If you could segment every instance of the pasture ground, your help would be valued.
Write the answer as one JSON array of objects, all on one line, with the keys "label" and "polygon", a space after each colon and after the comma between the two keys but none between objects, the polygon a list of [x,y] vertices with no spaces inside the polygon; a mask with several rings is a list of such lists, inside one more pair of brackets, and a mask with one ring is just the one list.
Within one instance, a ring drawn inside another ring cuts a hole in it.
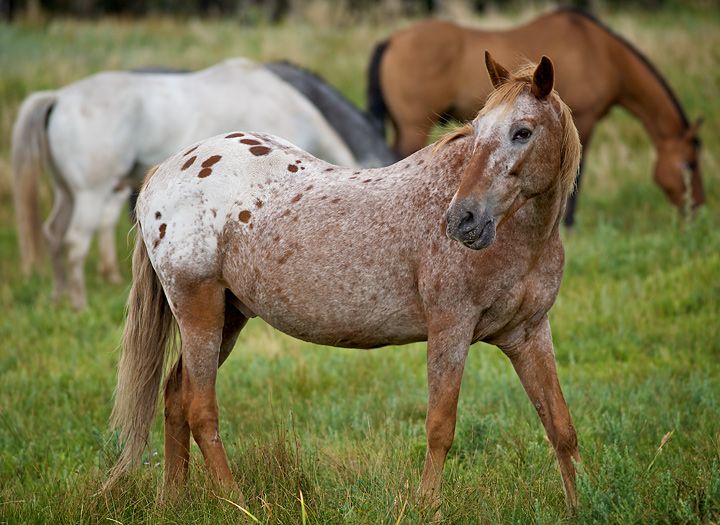
[{"label": "pasture ground", "polygon": [[[471,349],[461,395],[457,436],[446,467],[444,517],[446,523],[718,523],[720,519],[720,150],[720,12],[603,13],[604,20],[635,42],[667,76],[691,117],[705,115],[703,162],[708,203],[694,223],[683,226],[651,179],[652,150],[640,124],[616,110],[600,126],[589,154],[577,230],[566,237],[567,265],[561,293],[551,314],[560,378],[578,430],[583,463],[578,484],[582,506],[575,518],[565,510],[559,473],[539,422],[506,358],[495,348],[480,344]],[[95,278],[96,253],[89,258],[89,310],[79,315],[50,302],[50,269],[29,280],[20,276],[10,191],[9,135],[18,105],[29,92],[56,87],[99,70],[154,65],[198,69],[228,56],[243,55],[262,60],[286,58],[319,72],[357,103],[363,103],[365,65],[373,44],[402,24],[359,22],[324,28],[293,19],[280,27],[247,28],[230,21],[100,20],[88,22],[64,21],[0,26],[0,469],[0,523],[218,523],[250,521],[232,504],[216,497],[207,485],[198,450],[194,447],[190,495],[177,505],[158,505],[155,498],[162,471],[161,417],[157,419],[144,469],[111,495],[96,494],[118,447],[107,426],[129,277],[128,221],[124,218],[118,240],[126,283],[112,287]],[[419,523],[428,519],[414,501],[424,452],[425,370],[423,344],[365,352],[320,347],[292,340],[255,319],[242,334],[236,349],[218,376],[221,431],[250,512],[262,523],[305,523],[337,523]],[[475,19],[481,25],[508,25],[532,13]]]}]

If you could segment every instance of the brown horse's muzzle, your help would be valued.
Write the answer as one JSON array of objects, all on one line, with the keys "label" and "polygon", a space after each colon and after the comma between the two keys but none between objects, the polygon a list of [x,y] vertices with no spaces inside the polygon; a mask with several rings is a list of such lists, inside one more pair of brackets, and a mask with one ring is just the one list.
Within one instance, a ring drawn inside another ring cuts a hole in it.
[{"label": "brown horse's muzzle", "polygon": [[449,238],[456,241],[473,250],[479,250],[487,247],[494,241],[496,233],[496,219],[489,211],[487,206],[483,206],[475,201],[465,200],[454,204],[449,208],[446,218],[447,223],[446,233]]}]

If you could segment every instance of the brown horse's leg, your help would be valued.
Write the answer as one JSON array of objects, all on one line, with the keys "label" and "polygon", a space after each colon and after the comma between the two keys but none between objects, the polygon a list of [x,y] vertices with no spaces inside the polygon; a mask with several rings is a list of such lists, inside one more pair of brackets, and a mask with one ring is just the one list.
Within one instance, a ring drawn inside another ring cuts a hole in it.
[{"label": "brown horse's leg", "polygon": [[420,490],[423,503],[436,508],[440,502],[442,475],[446,455],[454,439],[459,391],[470,340],[470,336],[453,326],[452,328],[430,331],[428,339],[427,361],[428,383],[428,404],[426,421],[427,449]]},{"label": "brown horse's leg", "polygon": [[[205,281],[192,283],[182,287],[176,285],[176,290],[169,299],[174,302],[182,340],[181,393],[183,412],[189,428],[202,453],[213,480],[222,487],[232,489],[236,488],[228,463],[227,458],[218,430],[218,413],[215,390],[216,377],[221,350],[225,317],[225,291],[217,282]],[[177,451],[178,464],[183,460],[185,441],[185,436],[182,432],[182,425],[178,425],[179,433],[180,442]],[[172,467],[168,472],[173,473]]]},{"label": "brown horse's leg", "polygon": [[561,390],[557,376],[552,340],[549,323],[547,319],[533,332],[528,334],[521,343],[503,349],[510,359],[521,381],[545,428],[548,437],[554,448],[559,464],[568,506],[574,509],[577,505],[577,497],[575,487],[575,468],[573,462],[580,462],[576,434],[567,405]]},{"label": "brown horse's leg", "polygon": [[594,126],[598,119],[595,115],[589,116],[581,116],[575,115],[574,118],[581,142],[583,146],[583,153],[580,165],[576,179],[575,188],[573,192],[569,195],[564,218],[565,227],[572,228],[575,223],[575,217],[581,184],[582,177],[584,172],[586,152],[591,140]]},{"label": "brown horse's leg", "polygon": [[[165,391],[165,483],[166,489],[172,493],[185,484],[189,465],[190,427],[184,412],[182,402],[182,358],[180,358],[168,376]],[[247,322],[247,318],[231,305],[226,304],[222,337],[218,359],[218,368],[226,360],[233,348],[240,332]]]}]

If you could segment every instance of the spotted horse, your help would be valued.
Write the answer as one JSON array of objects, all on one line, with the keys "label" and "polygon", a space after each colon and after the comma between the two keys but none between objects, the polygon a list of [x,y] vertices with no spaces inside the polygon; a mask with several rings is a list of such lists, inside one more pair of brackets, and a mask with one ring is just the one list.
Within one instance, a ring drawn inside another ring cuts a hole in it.
[{"label": "spotted horse", "polygon": [[[125,447],[107,482],[108,488],[138,461],[146,445],[166,360],[176,359],[165,380],[165,494],[176,494],[187,480],[191,434],[199,445],[214,482],[240,497],[219,433],[215,385],[218,368],[226,360],[248,318],[258,316],[277,329],[302,340],[341,347],[370,348],[427,340],[427,373],[429,393],[426,424],[427,450],[421,484],[422,499],[433,509],[439,505],[443,465],[454,435],[461,378],[470,344],[480,340],[496,345],[508,356],[542,422],[557,456],[568,504],[576,505],[574,462],[579,461],[576,434],[557,377],[548,313],[559,291],[564,259],[559,230],[567,195],[572,189],[580,158],[580,142],[568,108],[553,90],[554,70],[548,58],[511,74],[488,55],[485,60],[495,89],[475,121],[400,162],[385,168],[358,170],[330,165],[272,135],[238,132],[207,139],[165,161],[148,178],[138,200],[138,236],[133,258],[133,275],[112,421]],[[179,358],[169,349],[177,327],[182,346]]]}]

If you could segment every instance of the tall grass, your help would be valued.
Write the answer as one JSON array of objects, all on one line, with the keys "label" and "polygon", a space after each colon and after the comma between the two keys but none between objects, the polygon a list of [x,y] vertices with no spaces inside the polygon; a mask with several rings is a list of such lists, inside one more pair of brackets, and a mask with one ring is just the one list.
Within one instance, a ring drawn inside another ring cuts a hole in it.
[{"label": "tall grass", "polygon": [[[261,60],[287,58],[318,71],[358,104],[363,102],[365,64],[373,44],[406,22],[360,23],[335,29],[292,20],[279,27],[246,28],[227,21],[102,19],[94,22],[57,21],[0,27],[0,401],[0,523],[204,523],[253,522],[245,510],[262,523],[421,523],[429,519],[415,499],[424,451],[425,369],[423,344],[365,352],[318,347],[283,336],[258,320],[251,321],[218,378],[221,427],[234,472],[247,500],[243,511],[208,484],[199,452],[194,448],[188,497],[162,506],[156,497],[162,471],[161,420],[156,421],[145,463],[136,475],[108,495],[97,493],[117,450],[116,437],[107,430],[127,285],[107,286],[94,277],[95,254],[89,262],[89,311],[78,315],[50,303],[50,269],[29,280],[21,279],[11,211],[8,142],[15,111],[26,93],[62,85],[99,70],[155,65],[189,69],[203,67],[228,56],[245,55]],[[717,523],[720,518],[720,221],[716,205],[720,192],[718,169],[720,107],[718,103],[720,28],[719,13],[608,14],[607,21],[639,45],[667,76],[690,116],[705,115],[703,163],[709,204],[692,224],[682,225],[650,177],[653,154],[641,125],[617,110],[599,127],[589,152],[577,230],[566,236],[567,266],[561,293],[551,313],[560,377],[578,430],[583,461],[579,478],[581,508],[574,518],[565,510],[559,474],[540,424],[506,358],[498,350],[480,343],[471,349],[461,395],[457,436],[446,467],[443,515],[446,523]],[[129,276],[129,245],[123,233],[118,240],[125,277]],[[489,22],[506,25],[530,15],[521,13],[510,18],[494,14]]]}]

